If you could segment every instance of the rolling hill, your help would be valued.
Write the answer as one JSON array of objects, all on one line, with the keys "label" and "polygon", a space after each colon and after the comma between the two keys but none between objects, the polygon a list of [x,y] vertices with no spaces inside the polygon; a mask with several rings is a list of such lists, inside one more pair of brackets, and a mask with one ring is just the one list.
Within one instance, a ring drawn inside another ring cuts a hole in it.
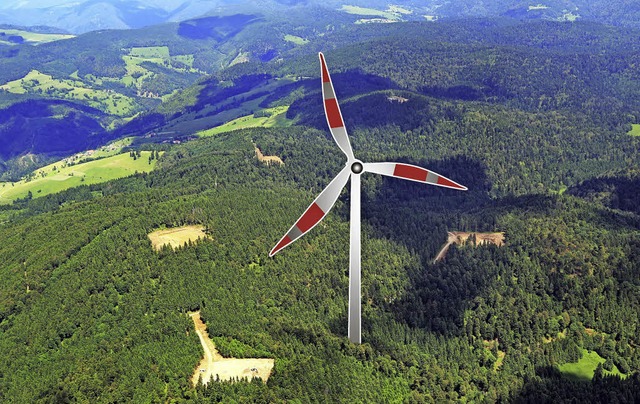
[{"label": "rolling hill", "polygon": [[[303,37],[320,35],[327,29],[322,19],[311,20],[307,11],[297,11],[283,16],[270,11],[265,14],[237,14],[213,16],[133,30],[93,32],[67,39],[32,46],[28,44],[0,46],[0,51],[5,57],[0,75],[0,114],[10,115],[24,103],[36,100],[43,108],[33,110],[44,112],[39,121],[49,122],[48,110],[62,103],[77,111],[82,116],[87,125],[83,139],[98,131],[92,123],[98,123],[102,132],[110,132],[124,124],[140,113],[150,110],[168,100],[172,95],[225,68],[240,63],[261,63],[275,58],[285,52],[305,46],[286,39],[288,35],[295,33]],[[89,146],[83,140],[69,135],[63,142],[67,146],[53,150],[42,150],[34,146],[19,148],[20,141],[0,144],[0,158],[6,159],[26,153],[44,153],[44,159],[51,152],[73,152]],[[5,133],[15,133],[16,128],[12,122],[0,128]],[[45,130],[45,125],[32,127],[31,131]],[[268,41],[262,41],[263,35],[273,38]],[[97,119],[95,115],[99,110],[104,115]],[[35,136],[51,136],[44,132]],[[310,21],[301,26],[300,21]],[[146,133],[137,131],[138,136]]]}]

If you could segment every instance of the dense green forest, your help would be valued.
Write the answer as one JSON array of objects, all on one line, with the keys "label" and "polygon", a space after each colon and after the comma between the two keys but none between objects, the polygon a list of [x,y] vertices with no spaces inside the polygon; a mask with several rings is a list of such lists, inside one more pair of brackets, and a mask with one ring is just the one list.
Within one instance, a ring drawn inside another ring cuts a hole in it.
[{"label": "dense green forest", "polygon": [[[238,64],[204,80],[116,132],[144,134],[169,128],[186,137],[201,129],[198,125],[286,104],[294,127],[245,129],[174,145],[138,144],[141,149],[165,148],[156,171],[102,184],[83,186],[40,198],[20,200],[0,210],[0,402],[480,402],[637,402],[640,398],[640,322],[640,217],[638,207],[638,138],[627,134],[640,115],[635,42],[625,31],[597,25],[469,21],[445,25],[411,24],[335,31],[307,44],[309,50],[289,52],[286,60]],[[266,257],[271,248],[344,164],[344,158],[330,137],[322,111],[316,47],[328,46],[326,55],[356,156],[365,161],[402,161],[428,167],[470,188],[464,193],[363,174],[363,345],[352,345],[347,338],[349,192],[343,193],[332,213],[309,234],[273,258]],[[198,309],[221,353],[275,358],[275,369],[268,382],[215,382],[193,388],[189,380],[203,353],[187,312]],[[172,249],[153,250],[147,234],[156,229],[192,224],[203,225],[211,238]],[[505,246],[452,246],[444,261],[432,262],[451,230],[505,232]],[[585,352],[594,352],[604,360],[592,380],[574,380],[561,371],[561,365],[578,362]],[[268,166],[256,160],[254,144],[266,155],[280,156],[285,164]]]}]

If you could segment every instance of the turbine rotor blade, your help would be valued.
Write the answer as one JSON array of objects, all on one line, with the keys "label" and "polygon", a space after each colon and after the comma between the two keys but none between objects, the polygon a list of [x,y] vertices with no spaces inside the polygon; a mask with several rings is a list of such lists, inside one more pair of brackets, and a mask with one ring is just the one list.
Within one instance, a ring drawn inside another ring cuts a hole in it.
[{"label": "turbine rotor blade", "polygon": [[339,147],[345,154],[350,162],[355,159],[353,153],[338,103],[330,76],[326,64],[323,53],[319,53],[321,65],[322,87],[323,101],[325,113],[332,136]]},{"label": "turbine rotor blade", "polygon": [[334,205],[337,199],[350,177],[350,166],[346,166],[329,184],[318,196],[314,201],[271,251],[268,255],[271,257],[284,248],[308,232],[322,220]]},{"label": "turbine rotor blade", "polygon": [[409,164],[401,163],[384,162],[380,163],[364,163],[364,171],[375,173],[392,177],[399,178],[448,188],[466,191],[467,187],[459,184],[439,174],[421,167]]}]

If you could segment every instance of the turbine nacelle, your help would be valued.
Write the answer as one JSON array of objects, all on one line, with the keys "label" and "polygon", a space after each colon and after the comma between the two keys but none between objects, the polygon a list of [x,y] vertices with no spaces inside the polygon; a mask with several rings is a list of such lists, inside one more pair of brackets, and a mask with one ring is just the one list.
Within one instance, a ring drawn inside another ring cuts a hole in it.
[{"label": "turbine nacelle", "polygon": [[362,173],[367,172],[453,189],[466,191],[467,188],[439,174],[421,167],[409,164],[392,162],[364,163],[354,157],[344,122],[323,54],[319,53],[321,68],[323,102],[328,125],[333,138],[339,147],[347,157],[347,164],[318,196],[302,215],[269,253],[270,257],[274,255],[308,232],[320,222],[328,213],[334,205],[342,190],[351,178],[350,233],[349,301],[349,316],[348,335],[351,342],[361,343],[361,329],[360,264],[361,249],[360,230],[360,185]]},{"label": "turbine nacelle", "polygon": [[361,161],[357,160],[351,164],[350,167],[352,174],[356,174],[358,175],[362,173],[363,173],[364,169],[363,163]]}]

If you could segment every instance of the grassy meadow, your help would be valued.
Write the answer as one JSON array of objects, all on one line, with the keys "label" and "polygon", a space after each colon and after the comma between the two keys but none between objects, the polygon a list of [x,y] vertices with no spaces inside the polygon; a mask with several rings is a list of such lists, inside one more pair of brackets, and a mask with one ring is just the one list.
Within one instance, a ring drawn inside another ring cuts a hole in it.
[{"label": "grassy meadow", "polygon": [[113,179],[122,178],[138,172],[149,172],[153,170],[157,163],[155,159],[149,162],[150,151],[142,151],[140,157],[134,160],[127,152],[108,157],[79,164],[67,165],[63,160],[37,170],[34,174],[33,178],[29,180],[25,179],[14,183],[10,182],[0,183],[0,204],[8,204],[19,198],[25,198],[30,191],[34,198],[62,191],[80,185],[87,185],[105,182]]},{"label": "grassy meadow", "polygon": [[[238,118],[219,126],[198,132],[195,134],[200,137],[206,137],[234,130],[258,127],[283,127],[290,126],[294,122],[286,118],[286,113],[289,107],[287,106],[281,106],[263,110],[258,114],[249,115]],[[266,116],[259,116],[264,114]]]},{"label": "grassy meadow", "polygon": [[[60,34],[52,34],[38,33],[15,29],[0,29],[0,33],[3,33],[7,36],[20,36],[24,39],[25,43],[34,44],[34,45],[46,43],[65,39],[69,39],[75,37],[74,35]],[[0,36],[0,43],[12,44],[5,40],[4,40]]]},{"label": "grassy meadow", "polygon": [[[567,377],[574,380],[590,380],[593,378],[595,370],[600,363],[604,363],[605,359],[600,356],[597,352],[582,349],[583,356],[577,363],[566,363],[559,366],[559,370]],[[622,374],[614,364],[613,371],[608,371],[604,370],[604,375],[617,375],[626,379],[626,375]]]},{"label": "grassy meadow", "polygon": [[120,116],[130,116],[135,112],[136,108],[135,101],[131,98],[119,93],[109,90],[105,90],[95,89],[90,87],[82,81],[73,78],[73,74],[69,79],[57,79],[49,75],[42,73],[37,70],[32,70],[27,75],[20,79],[8,82],[0,87],[2,89],[15,94],[34,94],[49,95],[56,98],[86,101],[89,105],[113,115]]},{"label": "grassy meadow", "polygon": [[289,42],[291,42],[298,45],[304,45],[308,43],[309,41],[310,40],[301,37],[288,34],[284,36],[284,39]]}]

